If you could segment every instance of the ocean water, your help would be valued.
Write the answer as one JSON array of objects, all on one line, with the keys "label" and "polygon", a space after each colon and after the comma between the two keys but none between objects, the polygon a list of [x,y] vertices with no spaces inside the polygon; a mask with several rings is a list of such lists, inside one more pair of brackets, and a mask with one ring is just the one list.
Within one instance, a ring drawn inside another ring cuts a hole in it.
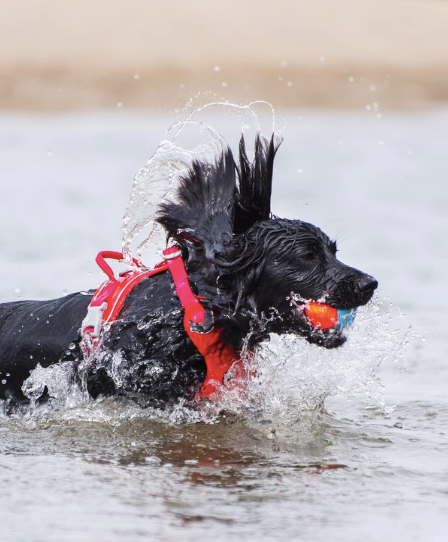
[{"label": "ocean water", "polygon": [[[64,387],[64,369],[45,375],[53,387],[54,404],[11,417],[0,416],[0,541],[83,541],[204,540],[243,540],[446,541],[448,534],[448,342],[447,335],[448,131],[448,109],[440,109],[411,114],[381,114],[376,106],[362,112],[281,111],[275,118],[285,138],[276,158],[273,195],[273,213],[312,222],[338,240],[340,259],[377,277],[380,285],[375,301],[360,313],[346,346],[328,352],[289,337],[274,337],[258,351],[259,380],[244,401],[229,394],[218,404],[203,405],[196,412],[182,407],[166,413],[144,410],[124,400],[87,401]],[[93,260],[98,250],[120,250],[122,221],[135,173],[148,161],[175,116],[121,111],[114,113],[90,112],[60,116],[0,115],[0,229],[1,269],[0,300],[46,299],[97,286],[103,279]],[[208,119],[235,148],[240,129],[230,117],[215,112]],[[271,118],[262,117],[265,134],[270,128]]]}]

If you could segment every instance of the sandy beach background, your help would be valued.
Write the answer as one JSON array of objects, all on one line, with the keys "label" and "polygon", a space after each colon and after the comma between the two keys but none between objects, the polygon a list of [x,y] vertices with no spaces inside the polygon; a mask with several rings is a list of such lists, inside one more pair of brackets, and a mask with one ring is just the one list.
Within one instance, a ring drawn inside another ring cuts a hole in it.
[{"label": "sandy beach background", "polygon": [[257,99],[268,100],[281,107],[318,107],[361,108],[378,101],[382,108],[412,109],[448,100],[448,2],[444,0],[310,0],[245,1],[172,0],[168,3],[140,0],[112,2],[104,0],[15,0],[2,3],[0,22],[0,109],[56,111],[83,108],[172,108],[182,106],[201,92],[208,99],[212,93],[221,98],[245,102]]}]

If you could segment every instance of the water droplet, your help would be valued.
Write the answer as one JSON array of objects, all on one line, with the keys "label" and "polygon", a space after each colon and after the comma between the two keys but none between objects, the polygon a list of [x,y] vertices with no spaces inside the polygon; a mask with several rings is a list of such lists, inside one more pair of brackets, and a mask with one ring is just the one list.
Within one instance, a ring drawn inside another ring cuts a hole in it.
[{"label": "water droplet", "polygon": [[384,141],[380,140],[378,141],[378,145],[382,146],[383,144],[384,146]]},{"label": "water droplet", "polygon": [[30,355],[30,359],[33,359],[33,355]]},{"label": "water droplet", "polygon": [[15,287],[14,291],[16,294],[20,294],[21,293],[21,289],[19,287]]},{"label": "water droplet", "polygon": [[297,171],[297,173],[301,174],[302,172],[303,174],[303,169],[302,168],[298,168]]},{"label": "water droplet", "polygon": [[281,81],[285,80],[284,79],[284,77],[282,76],[278,76],[278,80]]},{"label": "water droplet", "polygon": [[374,85],[370,85],[369,88],[369,90],[373,92],[374,91],[376,90],[376,86]]},{"label": "water droplet", "polygon": [[4,379],[0,382],[3,384],[6,384],[7,382],[8,381]]},{"label": "water droplet", "polygon": [[291,81],[288,81],[287,84],[290,88],[293,84]]},{"label": "water droplet", "polygon": [[134,74],[134,79],[137,80],[140,78],[139,74]]},{"label": "water droplet", "polygon": [[121,108],[123,105],[123,103],[122,102],[118,102],[117,105],[117,107]]},{"label": "water droplet", "polygon": [[373,107],[369,104],[368,103],[365,107],[366,110],[371,110],[372,108]]},{"label": "water droplet", "polygon": [[214,69],[215,72],[219,72],[220,71],[220,67],[219,66],[215,66]]},{"label": "water droplet", "polygon": [[185,88],[185,84],[184,83],[180,83],[179,86],[182,90],[183,89]]},{"label": "water droplet", "polygon": [[227,82],[222,82],[222,87],[227,87]]},{"label": "water droplet", "polygon": [[306,208],[308,205],[308,203],[305,203]]},{"label": "water droplet", "polygon": [[47,155],[50,156],[52,156],[52,150],[50,149],[47,150]]},{"label": "water droplet", "polygon": [[145,461],[150,464],[159,465],[161,462],[161,460],[156,456],[145,457]]},{"label": "water droplet", "polygon": [[321,56],[320,55],[319,60],[320,62],[324,62],[325,61],[325,57]]},{"label": "water droplet", "polygon": [[281,62],[281,67],[286,67],[287,65],[287,61],[283,60]]},{"label": "water droplet", "polygon": [[382,118],[382,114],[380,113],[376,113],[376,116],[378,119]]},{"label": "water droplet", "polygon": [[10,373],[6,373],[6,376],[9,377],[10,377]]},{"label": "water droplet", "polygon": [[350,76],[349,78],[348,76],[348,81],[350,82],[354,82],[355,78],[354,80],[354,77]]}]

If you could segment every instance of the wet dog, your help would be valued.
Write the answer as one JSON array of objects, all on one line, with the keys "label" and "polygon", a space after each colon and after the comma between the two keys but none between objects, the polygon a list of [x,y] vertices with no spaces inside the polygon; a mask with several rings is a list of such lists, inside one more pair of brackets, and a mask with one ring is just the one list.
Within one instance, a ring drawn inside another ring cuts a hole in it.
[{"label": "wet dog", "polygon": [[[240,353],[244,345],[251,351],[271,333],[295,333],[312,343],[328,348],[340,347],[346,339],[342,329],[318,329],[311,325],[303,310],[304,300],[320,300],[337,309],[351,309],[368,303],[378,285],[374,278],[338,261],[336,243],[317,227],[299,220],[282,219],[271,215],[270,206],[274,158],[279,144],[273,136],[269,141],[260,136],[256,138],[254,162],[248,160],[243,137],[240,142],[238,166],[229,148],[213,163],[194,162],[187,176],[180,181],[176,200],[160,204],[157,220],[165,229],[168,239],[179,245],[192,290],[213,313],[215,326],[220,330],[220,343]],[[143,280],[129,295],[117,319],[102,339],[100,352],[85,362],[81,351],[79,329],[92,297],[81,292],[51,301],[20,301],[0,305],[0,398],[16,401],[25,399],[20,388],[38,363],[44,367],[65,362],[72,367],[72,378],[87,389],[92,397],[124,394],[145,403],[176,402],[181,397],[192,399],[204,380],[206,372],[205,361],[184,330],[182,307],[168,272]]]}]

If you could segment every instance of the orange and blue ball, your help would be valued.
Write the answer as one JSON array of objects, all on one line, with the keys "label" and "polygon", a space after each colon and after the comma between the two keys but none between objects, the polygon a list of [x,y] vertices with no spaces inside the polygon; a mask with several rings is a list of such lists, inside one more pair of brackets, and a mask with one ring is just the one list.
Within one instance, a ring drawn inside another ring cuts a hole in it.
[{"label": "orange and blue ball", "polygon": [[311,324],[318,329],[346,328],[352,324],[356,315],[356,309],[351,309],[347,310],[337,309],[328,305],[314,302],[309,302],[305,308],[305,313]]}]

